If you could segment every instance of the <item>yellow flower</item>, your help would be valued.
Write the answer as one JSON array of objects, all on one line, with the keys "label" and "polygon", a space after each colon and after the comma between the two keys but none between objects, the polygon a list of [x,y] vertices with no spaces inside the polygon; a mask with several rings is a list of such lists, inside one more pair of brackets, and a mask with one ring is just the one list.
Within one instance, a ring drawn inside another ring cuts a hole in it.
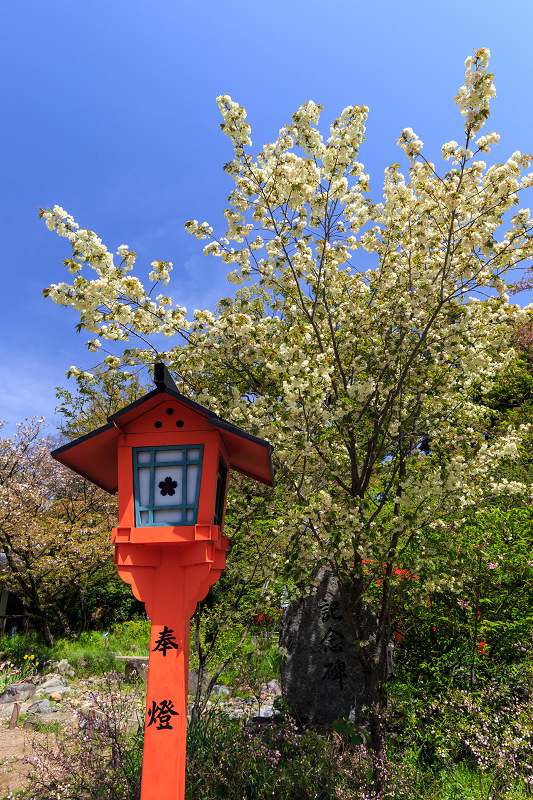
[{"label": "yellow flower", "polygon": [[24,655],[24,660],[25,660],[29,657],[27,655]]},{"label": "yellow flower", "polygon": [[28,657],[32,660],[35,658],[34,654],[33,654]]}]

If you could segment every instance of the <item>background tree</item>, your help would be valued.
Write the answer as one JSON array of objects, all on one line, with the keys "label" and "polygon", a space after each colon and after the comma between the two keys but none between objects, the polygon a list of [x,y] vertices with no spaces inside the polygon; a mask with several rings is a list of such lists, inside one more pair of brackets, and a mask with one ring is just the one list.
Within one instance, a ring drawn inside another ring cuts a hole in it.
[{"label": "background tree", "polygon": [[[484,504],[449,520],[441,531],[440,551],[446,554],[446,561],[428,559],[421,568],[424,580],[417,575],[410,587],[393,597],[392,610],[397,680],[424,687],[423,692],[443,691],[450,683],[466,688],[501,679],[512,682],[511,673],[526,675],[531,648],[533,620],[531,614],[533,524],[531,494],[503,495],[491,496],[488,490]],[[508,368],[495,378],[488,393],[480,388],[473,393],[475,400],[486,407],[484,436],[491,441],[510,425],[532,424],[533,418],[533,381],[531,351],[531,325],[529,321],[518,326],[509,340],[516,352],[516,357]],[[518,481],[529,487],[533,486],[532,439],[530,431],[524,436],[516,458],[501,460],[492,476],[494,483],[503,480]],[[447,590],[452,576],[463,586],[460,596]],[[426,453],[431,452],[431,436],[422,444]]]},{"label": "background tree", "polygon": [[152,387],[144,387],[136,373],[104,370],[97,367],[88,379],[87,374],[81,374],[78,379],[75,393],[64,387],[56,387],[56,396],[60,404],[55,410],[61,415],[57,427],[65,441],[84,435],[107,423],[108,417],[147,393]]},{"label": "background tree", "polygon": [[36,617],[46,644],[52,645],[50,616],[56,616],[66,637],[72,635],[64,601],[74,587],[83,602],[84,582],[110,555],[109,533],[115,519],[115,500],[100,489],[76,476],[53,460],[49,454],[52,442],[43,435],[44,424],[41,419],[19,425],[14,438],[0,438],[0,550],[6,558],[0,565],[0,580],[4,586],[19,596],[28,606],[30,615]]},{"label": "background tree", "polygon": [[[447,558],[433,564],[429,559],[422,576],[412,576],[410,589],[393,597],[392,611],[395,645],[395,670],[400,682],[421,687],[423,692],[434,694],[445,691],[450,684],[466,688],[503,679],[512,684],[516,675],[526,676],[531,650],[533,584],[532,553],[533,537],[533,513],[529,502],[518,503],[515,498],[500,498],[499,502],[471,512],[465,521],[452,521],[442,533],[441,547]],[[462,583],[462,593],[451,592],[448,587],[452,576]]]},{"label": "background tree", "polygon": [[[468,509],[497,494],[524,491],[523,483],[494,474],[501,460],[516,457],[524,431],[508,426],[491,439],[485,437],[486,408],[473,392],[488,393],[494,380],[516,357],[509,340],[516,325],[526,320],[525,311],[508,303],[503,278],[508,269],[528,260],[533,252],[532,228],[527,208],[519,210],[506,222],[522,188],[532,185],[533,177],[520,175],[531,159],[516,152],[506,162],[489,166],[481,159],[498,140],[497,134],[478,135],[489,116],[489,101],[495,92],[488,66],[489,51],[482,48],[466,60],[466,79],[455,100],[464,119],[464,143],[446,142],[441,155],[450,165],[442,175],[422,151],[422,143],[410,128],[403,131],[398,142],[408,161],[407,177],[396,163],[386,171],[383,202],[374,204],[368,195],[368,177],[358,159],[368,108],[350,105],[332,124],[325,143],[317,127],[321,108],[311,102],[301,107],[273,144],[265,145],[254,160],[249,153],[250,133],[244,109],[225,95],[217,99],[223,116],[222,130],[232,141],[235,156],[224,168],[235,184],[225,215],[228,230],[216,239],[207,223],[188,222],[186,228],[200,239],[210,239],[203,251],[233,266],[228,279],[237,284],[254,279],[254,284],[221,301],[215,312],[196,311],[192,321],[163,294],[155,299],[131,273],[136,255],[121,245],[119,266],[95,234],[81,229],[61,207],[42,212],[48,228],[69,239],[73,253],[67,264],[74,281],[51,286],[44,294],[80,310],[80,326],[106,340],[128,341],[134,334],[142,342],[104,360],[108,368],[151,363],[154,356],[144,343],[160,334],[178,339],[158,354],[175,374],[184,391],[246,429],[269,439],[275,447],[279,484],[272,501],[285,510],[274,518],[276,531],[288,541],[285,553],[272,555],[272,566],[293,581],[306,577],[317,563],[327,564],[341,580],[346,607],[363,668],[369,704],[372,741],[376,754],[383,748],[379,714],[385,702],[386,650],[390,637],[392,591],[399,591],[394,564],[422,574],[423,565],[450,557],[441,550],[441,533],[452,519],[465,519]],[[172,264],[155,260],[148,278],[168,284]],[[370,631],[365,602],[370,599],[378,620],[377,633]],[[461,581],[447,572],[447,591],[460,592]],[[97,271],[93,279],[81,273],[86,265]],[[96,352],[102,343],[97,337],[88,344]]]}]

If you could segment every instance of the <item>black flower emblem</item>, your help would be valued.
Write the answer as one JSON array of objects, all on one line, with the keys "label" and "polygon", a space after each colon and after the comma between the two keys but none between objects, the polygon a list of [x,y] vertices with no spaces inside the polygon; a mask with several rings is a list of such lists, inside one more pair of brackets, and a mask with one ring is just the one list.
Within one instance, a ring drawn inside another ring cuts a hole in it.
[{"label": "black flower emblem", "polygon": [[171,496],[175,494],[175,490],[178,484],[169,475],[163,481],[159,482],[159,486],[161,495],[164,496],[168,495]]}]

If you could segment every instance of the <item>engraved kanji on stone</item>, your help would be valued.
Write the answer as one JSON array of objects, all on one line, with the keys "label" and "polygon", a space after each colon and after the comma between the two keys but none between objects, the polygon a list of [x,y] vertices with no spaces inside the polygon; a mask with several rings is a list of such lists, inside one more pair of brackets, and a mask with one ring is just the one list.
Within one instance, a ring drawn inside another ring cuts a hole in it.
[{"label": "engraved kanji on stone", "polygon": [[321,640],[321,644],[323,644],[324,651],[328,651],[336,653],[344,652],[344,641],[345,637],[344,634],[329,627],[325,635]]},{"label": "engraved kanji on stone", "polygon": [[324,672],[322,676],[322,680],[339,680],[340,690],[342,693],[343,687],[342,679],[347,677],[346,668],[346,663],[339,658],[335,662],[331,662],[324,665]]},{"label": "engraved kanji on stone", "polygon": [[324,623],[330,620],[335,621],[339,621],[343,619],[343,616],[340,612],[340,604],[338,600],[329,601],[325,600],[319,604],[319,609],[321,613],[321,619]]},{"label": "engraved kanji on stone", "polygon": [[158,704],[154,701],[152,701],[152,708],[148,710],[148,717],[149,721],[146,727],[150,727],[153,723],[158,730],[169,729],[173,727],[170,723],[171,717],[179,715],[178,711],[175,711],[173,702],[169,700],[163,700]]},{"label": "engraved kanji on stone", "polygon": [[167,650],[172,649],[178,649],[179,646],[175,639],[176,637],[173,635],[174,631],[165,625],[163,631],[159,632],[159,637],[152,651],[161,651],[163,656],[166,656]]}]

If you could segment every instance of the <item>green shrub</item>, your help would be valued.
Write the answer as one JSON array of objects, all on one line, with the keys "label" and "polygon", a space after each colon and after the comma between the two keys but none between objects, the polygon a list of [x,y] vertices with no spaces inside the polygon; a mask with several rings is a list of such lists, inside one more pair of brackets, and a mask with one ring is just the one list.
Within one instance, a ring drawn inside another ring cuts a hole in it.
[{"label": "green shrub", "polygon": [[383,800],[390,797],[408,797],[409,776],[406,771],[388,770],[385,779],[385,788],[379,793],[372,791],[372,758],[365,746],[351,744],[348,738],[334,733],[325,734],[314,731],[299,730],[289,715],[281,721],[254,733],[241,720],[232,720],[221,714],[211,713],[198,719],[188,728],[186,800],[213,800],[220,798],[227,800],[306,800]]},{"label": "green shrub", "polygon": [[149,650],[151,624],[149,620],[143,619],[136,619],[122,622],[113,626],[109,633],[109,649],[123,652],[129,649],[133,646],[137,647],[142,654],[147,654]]},{"label": "green shrub", "polygon": [[[489,685],[473,690],[458,689],[453,686],[438,696],[425,694],[423,690],[397,686],[391,696],[387,713],[387,727],[396,751],[403,760],[409,752],[415,758],[420,771],[442,781],[443,776],[468,776],[472,786],[476,786],[480,798],[515,798],[531,792],[533,785],[533,759],[531,753],[531,744],[533,740],[533,685]],[[488,786],[488,795],[483,793]]]}]

